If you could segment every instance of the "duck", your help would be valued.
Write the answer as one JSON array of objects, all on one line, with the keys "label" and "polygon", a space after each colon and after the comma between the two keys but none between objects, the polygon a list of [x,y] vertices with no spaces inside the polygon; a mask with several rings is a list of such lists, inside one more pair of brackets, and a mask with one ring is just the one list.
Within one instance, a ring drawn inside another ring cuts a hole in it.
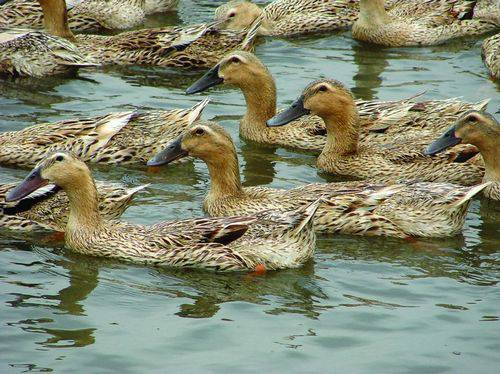
[{"label": "duck", "polygon": [[214,122],[198,121],[181,136],[152,158],[147,164],[152,167],[158,167],[187,156],[201,159],[207,165],[211,180],[210,189],[204,198],[203,208],[210,216],[228,216],[236,214],[252,214],[265,209],[278,210],[297,209],[318,199],[323,199],[314,218],[314,227],[317,233],[327,234],[374,235],[389,236],[401,238],[418,237],[437,237],[455,235],[462,228],[470,199],[486,187],[488,183],[467,187],[446,183],[411,182],[388,184],[359,181],[308,184],[287,190],[261,186],[243,187],[241,183],[237,153],[231,137],[223,127]]},{"label": "duck", "polygon": [[[216,85],[225,84],[235,86],[242,90],[246,103],[246,112],[239,124],[240,135],[245,139],[262,144],[320,153],[326,143],[326,127],[319,116],[305,116],[295,120],[285,128],[270,128],[265,123],[277,113],[277,97],[275,80],[268,69],[254,54],[244,51],[234,51],[225,56],[202,77],[185,90],[188,95],[202,92]],[[394,101],[371,101],[355,100],[361,123],[360,141],[381,142],[391,141],[395,138],[421,136],[424,130],[430,137],[434,137],[453,123],[459,115],[470,109],[485,109],[489,100],[476,103],[468,103],[455,99],[415,102],[411,98]]]},{"label": "duck", "polygon": [[266,270],[273,270],[298,267],[311,258],[315,248],[315,233],[313,228],[312,219],[319,205],[319,200],[299,211],[282,214],[271,212],[252,215],[218,218],[199,218],[162,222],[149,226],[138,225],[126,222],[107,220],[100,214],[98,206],[99,196],[91,173],[87,165],[75,156],[65,152],[55,152],[42,160],[20,184],[6,194],[5,201],[10,202],[19,201],[48,183],[52,183],[63,190],[68,197],[69,215],[64,233],[66,247],[77,253],[99,257],[105,257],[130,262],[162,266],[203,268],[219,271],[240,271],[257,270],[262,267]]},{"label": "duck", "polygon": [[[68,197],[61,189],[52,184],[45,186],[37,191],[13,203],[6,202],[6,194],[15,187],[15,183],[0,183],[0,228],[22,233],[64,232],[68,217]],[[97,188],[99,192],[99,211],[102,216],[110,220],[118,219],[131,204],[136,194],[146,189],[148,185],[143,185],[129,189],[120,183],[115,183],[96,181]]]},{"label": "duck", "polygon": [[140,111],[135,110],[122,112],[111,113],[95,117],[65,120],[52,123],[36,124],[17,131],[0,132],[0,165],[29,168],[35,165],[48,154],[57,150],[69,150],[87,162],[118,165],[137,164],[145,164],[149,158],[162,148],[161,144],[165,145],[175,138],[200,117],[209,100],[204,100],[189,108],[183,109]]},{"label": "duck", "polygon": [[[144,23],[147,9],[145,0],[83,0],[79,1],[66,1],[66,5],[68,10],[68,22],[71,29],[80,32],[97,31],[119,29],[126,29],[136,27]],[[0,6],[0,27],[18,27],[39,28],[43,26],[43,12],[38,0],[11,0]]]},{"label": "duck", "polygon": [[[76,45],[74,36],[69,32],[62,30],[54,35],[48,27],[45,31],[21,28],[4,28],[0,27],[0,75],[7,76],[17,76],[42,77],[52,75],[75,73],[79,68],[100,66],[99,61],[84,52]],[[59,14],[50,13],[47,8],[51,0],[39,0],[44,9],[44,19],[46,24],[52,24],[52,20],[57,16],[66,23],[66,12]]]},{"label": "duck", "polygon": [[275,0],[262,8],[250,1],[244,0],[232,0],[218,7],[215,12],[215,20],[222,22],[221,27],[233,30],[242,30],[249,27],[257,20],[262,21],[257,34],[267,36],[289,37],[315,33],[322,33],[345,29],[352,25],[357,17],[358,9],[356,2],[349,0],[336,1],[324,0]]},{"label": "duck", "polygon": [[500,33],[497,34],[485,39],[482,45],[481,53],[483,61],[487,68],[491,77],[496,80],[500,80]]},{"label": "duck", "polygon": [[441,44],[455,38],[480,35],[490,32],[499,27],[492,21],[481,19],[472,19],[473,7],[476,1],[466,2],[458,2],[454,0],[410,2],[402,1],[388,11],[384,8],[384,0],[359,0],[360,13],[358,18],[352,27],[352,37],[360,41],[390,47],[415,46],[425,46]]},{"label": "duck", "polygon": [[432,156],[437,154],[448,148],[455,146],[461,143],[466,143],[475,145],[480,151],[485,163],[485,172],[483,182],[491,182],[491,184],[484,189],[483,194],[490,199],[500,201],[500,123],[489,112],[481,111],[471,110],[461,116],[456,123],[428,146],[425,151],[426,154]]},{"label": "duck", "polygon": [[472,160],[477,154],[477,149],[463,150],[457,154],[431,157],[424,154],[425,140],[413,139],[395,141],[383,144],[359,143],[360,121],[356,105],[351,91],[339,81],[331,79],[322,79],[313,82],[306,87],[299,98],[289,108],[267,121],[268,126],[282,126],[297,118],[311,113],[320,116],[325,123],[327,131],[327,139],[326,144],[317,160],[317,167],[326,172],[346,177],[383,182],[396,182],[400,180],[417,180],[431,182],[447,182],[471,186],[479,183],[483,177],[484,169],[479,163]]},{"label": "duck", "polygon": [[210,67],[231,50],[237,49],[252,50],[258,25],[258,24],[243,32],[237,32],[217,29],[217,22],[206,24],[201,24],[184,27],[179,26],[137,30],[125,32],[114,35],[96,35],[86,34],[74,35],[68,26],[66,6],[64,0],[39,0],[44,12],[44,27],[53,35],[65,38],[73,43],[88,56],[98,61],[102,65],[144,65],[192,69],[197,68]]}]

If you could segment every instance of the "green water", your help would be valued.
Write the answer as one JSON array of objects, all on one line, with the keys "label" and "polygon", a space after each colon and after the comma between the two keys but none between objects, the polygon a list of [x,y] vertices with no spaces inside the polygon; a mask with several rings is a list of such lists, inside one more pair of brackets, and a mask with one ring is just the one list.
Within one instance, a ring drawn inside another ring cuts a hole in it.
[{"label": "green water", "polygon": [[[133,372],[169,371],[204,372],[248,372],[271,370],[278,372],[343,372],[426,373],[457,372],[497,373],[500,366],[500,307],[499,204],[477,199],[471,205],[462,235],[453,238],[408,243],[393,239],[340,236],[319,239],[315,259],[300,269],[270,273],[260,277],[145,267],[76,255],[59,246],[47,245],[42,237],[35,243],[0,235],[0,372],[54,371],[103,372],[110,371]],[[332,36],[289,41],[268,39],[255,50],[277,79],[280,106],[289,104],[309,81],[321,77],[337,78],[347,84],[359,98],[395,99],[426,91],[425,97],[438,99],[460,96],[471,102],[490,97],[489,112],[499,113],[500,86],[490,81],[480,58],[480,39],[469,39],[434,48],[372,50],[353,41],[348,32]],[[35,123],[123,110],[127,108],[168,108],[190,107],[205,95],[185,96],[182,91],[202,74],[140,68],[112,68],[100,70],[81,70],[78,80],[57,78],[0,82],[0,131],[19,129]],[[123,182],[129,185],[152,183],[149,193],[140,195],[123,217],[131,222],[146,223],[202,215],[201,202],[209,181],[205,164],[198,162],[166,168],[152,175],[143,168],[101,167],[95,170],[97,178]],[[215,119],[229,129],[237,144],[245,184],[289,187],[305,183],[325,181],[326,175],[316,173],[313,156],[257,147],[237,138],[237,120],[244,111],[243,95],[235,89],[222,87],[211,90],[212,101],[204,113],[204,119]],[[150,25],[207,20],[219,1],[184,1],[177,18],[154,17]],[[28,171],[0,167],[0,182],[21,180]]]}]

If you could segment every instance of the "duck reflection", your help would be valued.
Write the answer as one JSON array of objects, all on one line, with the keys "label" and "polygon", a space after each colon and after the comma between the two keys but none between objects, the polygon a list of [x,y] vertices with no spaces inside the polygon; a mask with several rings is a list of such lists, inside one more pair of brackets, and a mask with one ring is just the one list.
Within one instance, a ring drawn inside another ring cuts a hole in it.
[{"label": "duck reflection", "polygon": [[244,161],[244,164],[242,168],[243,179],[246,185],[254,186],[255,185],[266,185],[271,183],[276,175],[275,166],[275,161],[277,157],[275,153],[276,149],[272,147],[255,146],[250,142],[243,142],[240,148],[240,153]]},{"label": "duck reflection", "polygon": [[[319,301],[328,298],[316,281],[313,263],[310,262],[301,268],[277,272],[271,272],[264,275],[248,274],[212,274],[201,271],[192,271],[176,269],[158,269],[158,273],[163,276],[176,279],[175,285],[166,286],[167,289],[173,286],[176,289],[170,289],[168,293],[177,297],[191,299],[192,303],[181,304],[176,315],[188,318],[209,318],[215,316],[223,303],[239,301],[263,305],[270,304],[270,300],[279,299],[278,306],[267,311],[268,314],[297,313],[310,318],[316,318],[321,314],[322,308]],[[182,287],[178,286],[178,280],[182,280]],[[184,291],[187,286],[193,291]]]},{"label": "duck reflection", "polygon": [[365,44],[353,43],[352,48],[353,49],[354,61],[358,68],[357,72],[353,78],[355,85],[352,89],[353,94],[358,98],[366,100],[371,100],[375,99],[383,80],[382,75],[389,64],[388,60],[390,52],[389,49],[378,46],[372,46]]}]

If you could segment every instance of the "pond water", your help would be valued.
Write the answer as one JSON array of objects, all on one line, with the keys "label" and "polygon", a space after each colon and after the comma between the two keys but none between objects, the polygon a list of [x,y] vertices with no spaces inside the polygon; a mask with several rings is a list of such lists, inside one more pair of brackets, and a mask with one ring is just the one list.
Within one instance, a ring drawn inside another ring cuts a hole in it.
[{"label": "pond water", "polygon": [[[458,372],[497,373],[500,366],[500,305],[499,204],[477,199],[471,205],[462,235],[452,238],[409,243],[394,239],[340,236],[319,239],[314,260],[300,269],[268,273],[259,277],[138,266],[77,255],[42,238],[30,242],[0,234],[0,372],[55,371],[121,372],[156,371],[252,372],[265,369],[282,372],[404,372]],[[310,81],[322,77],[337,78],[349,86],[360,99],[395,99],[426,91],[425,98],[441,99],[459,96],[470,102],[490,98],[489,111],[498,116],[500,104],[500,86],[489,79],[480,57],[480,39],[460,40],[444,46],[413,49],[373,49],[353,41],[348,31],[330,36],[291,40],[267,39],[256,48],[257,55],[267,64],[277,80],[279,103],[287,106]],[[78,79],[57,78],[0,82],[0,131],[19,129],[35,123],[123,110],[127,108],[174,108],[191,106],[206,95],[185,96],[182,92],[204,72],[183,72],[153,68],[108,68],[81,70]],[[162,169],[153,175],[143,167],[94,167],[96,177],[134,185],[152,182],[149,192],[139,196],[123,217],[132,222],[147,223],[202,215],[201,202],[209,184],[208,172],[203,163],[197,162]],[[238,117],[245,112],[242,93],[227,86],[210,90],[212,101],[203,114],[205,119],[216,119],[228,129],[236,140],[245,184],[288,187],[327,179],[314,168],[314,156],[254,146],[238,138]],[[208,20],[219,1],[183,0],[178,16],[156,16],[147,21],[150,26]],[[0,167],[0,182],[19,181],[28,171]]]}]

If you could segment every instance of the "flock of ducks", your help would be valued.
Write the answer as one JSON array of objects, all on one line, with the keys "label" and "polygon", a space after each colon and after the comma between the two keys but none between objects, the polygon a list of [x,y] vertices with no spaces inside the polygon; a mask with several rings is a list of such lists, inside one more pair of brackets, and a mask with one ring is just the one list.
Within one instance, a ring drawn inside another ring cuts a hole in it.
[{"label": "flock of ducks", "polygon": [[[414,97],[391,101],[356,101],[349,89],[338,80],[324,79],[311,82],[288,109],[277,110],[276,84],[270,72],[252,51],[258,36],[288,37],[351,28],[353,39],[384,46],[434,45],[454,38],[498,31],[500,27],[500,5],[499,1],[423,0],[275,0],[263,8],[246,0],[230,1],[216,9],[213,23],[128,31],[109,36],[72,33],[78,31],[124,29],[140,25],[147,14],[171,10],[179,2],[170,0],[0,0],[0,75],[37,77],[71,73],[82,67],[112,65],[140,65],[210,69],[185,92],[196,95],[222,83],[241,89],[248,109],[240,121],[240,136],[255,143],[317,153],[317,168],[350,181],[309,184],[286,190],[260,186],[242,187],[236,149],[230,135],[217,123],[200,120],[208,99],[186,109],[117,112],[106,115],[34,125],[21,130],[0,133],[0,165],[33,169],[21,184],[0,184],[0,227],[17,232],[64,231],[66,246],[75,252],[148,264],[203,268],[221,271],[260,271],[299,267],[314,255],[316,233],[390,236],[399,238],[451,236],[461,231],[471,198],[482,192],[489,199],[500,201],[500,124],[486,110],[487,100],[472,104],[455,99],[419,101]],[[184,158],[199,158],[206,164],[212,181],[202,206],[209,216],[144,226],[119,221],[120,216],[143,186],[129,189],[117,184],[94,180],[87,164],[146,164],[153,167],[175,163]],[[500,79],[500,33],[485,39],[481,55],[493,79]]]}]

